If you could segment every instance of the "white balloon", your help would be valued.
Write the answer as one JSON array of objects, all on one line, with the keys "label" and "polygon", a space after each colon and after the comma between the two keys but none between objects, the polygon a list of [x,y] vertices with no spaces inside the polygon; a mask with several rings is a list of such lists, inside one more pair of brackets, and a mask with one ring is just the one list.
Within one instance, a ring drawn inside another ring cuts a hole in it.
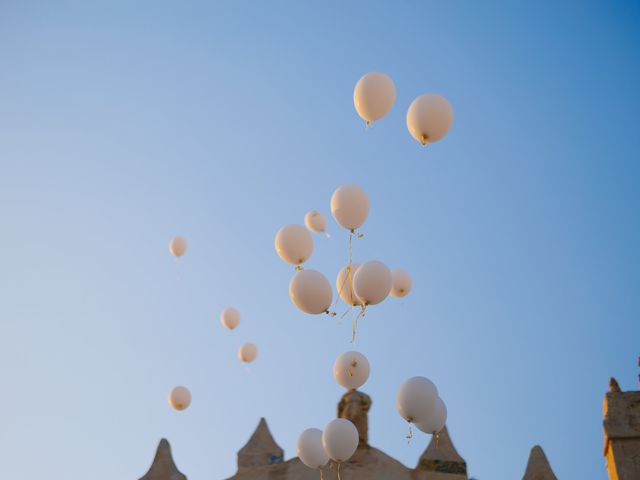
[{"label": "white balloon", "polygon": [[396,406],[401,416],[409,422],[414,423],[427,422],[434,412],[438,395],[437,387],[427,378],[419,376],[410,378],[402,384],[397,394],[396,401]]},{"label": "white balloon", "polygon": [[418,97],[412,102],[408,110],[406,119],[407,127],[412,136],[419,142],[424,145],[438,141],[446,135],[453,121],[453,111],[451,106],[447,99],[437,94],[426,94]]},{"label": "white balloon", "polygon": [[324,448],[329,457],[338,463],[346,461],[354,454],[358,446],[359,440],[358,432],[354,424],[350,420],[339,418],[330,422],[326,426],[323,432],[322,441]]},{"label": "white balloon", "polygon": [[445,404],[439,396],[436,401],[436,405],[433,413],[425,422],[416,423],[417,428],[427,434],[437,434],[443,429],[446,423],[447,415],[447,409]]},{"label": "white balloon", "polygon": [[321,233],[325,232],[327,223],[326,217],[322,213],[315,210],[313,210],[306,213],[304,221],[305,221],[305,225],[309,231],[316,233]]},{"label": "white balloon", "polygon": [[230,330],[235,329],[239,325],[240,321],[240,312],[236,309],[232,307],[228,307],[221,312],[220,318],[221,324],[226,328]]},{"label": "white balloon", "polygon": [[275,239],[275,248],[281,259],[288,263],[296,265],[300,265],[310,258],[313,250],[313,239],[307,230],[303,227],[299,225],[286,225],[277,232]]},{"label": "white balloon", "polygon": [[325,451],[322,442],[322,431],[316,428],[309,428],[302,432],[298,438],[296,445],[297,455],[304,464],[309,467],[315,469],[323,467],[329,461],[329,457]]},{"label": "white balloon", "polygon": [[253,361],[256,359],[258,351],[256,345],[248,342],[244,344],[239,348],[238,353],[238,357],[241,362],[248,363]]},{"label": "white balloon", "polygon": [[353,290],[356,296],[366,305],[374,305],[380,303],[388,296],[392,286],[392,276],[391,272],[386,265],[378,261],[370,261],[360,266],[354,275],[353,282]]},{"label": "white balloon", "polygon": [[182,237],[175,237],[170,241],[169,248],[171,254],[175,257],[180,257],[186,252],[187,248],[187,241]]},{"label": "white balloon", "polygon": [[330,206],[332,214],[336,221],[343,227],[352,231],[360,227],[366,221],[369,211],[369,200],[366,192],[360,187],[354,184],[347,184],[336,189],[331,198]]},{"label": "white balloon", "polygon": [[396,98],[396,91],[394,83],[390,77],[383,73],[379,72],[371,72],[360,78],[355,87],[354,92],[354,104],[357,112],[368,124],[385,116],[391,110]]},{"label": "white balloon", "polygon": [[189,407],[191,400],[191,393],[186,387],[182,386],[177,386],[171,390],[168,396],[168,401],[172,408],[179,411],[183,410]]},{"label": "white balloon", "polygon": [[333,373],[336,380],[340,385],[348,389],[356,389],[363,385],[368,379],[370,372],[370,366],[367,358],[362,353],[354,351],[349,351],[338,356],[333,365]]},{"label": "white balloon", "polygon": [[353,292],[353,280],[355,273],[361,264],[352,263],[350,269],[350,275],[347,274],[348,265],[342,268],[338,274],[336,280],[336,289],[340,297],[347,305],[351,306],[360,305],[361,301],[357,298]]},{"label": "white balloon", "polygon": [[327,312],[332,304],[332,292],[331,285],[323,274],[314,270],[303,270],[296,273],[289,285],[289,294],[292,301],[299,309],[308,314],[318,314]]},{"label": "white balloon", "polygon": [[408,273],[402,270],[396,270],[392,272],[392,288],[389,294],[393,297],[398,298],[404,297],[409,294],[412,288],[412,281]]}]

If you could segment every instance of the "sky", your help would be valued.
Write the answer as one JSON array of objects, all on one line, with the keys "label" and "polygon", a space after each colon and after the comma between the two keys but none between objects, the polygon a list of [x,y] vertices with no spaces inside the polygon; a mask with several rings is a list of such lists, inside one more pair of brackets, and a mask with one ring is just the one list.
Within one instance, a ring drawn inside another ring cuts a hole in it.
[{"label": "sky", "polygon": [[[542,445],[558,478],[605,479],[601,404],[611,375],[626,389],[637,389],[640,294],[640,164],[637,153],[640,99],[640,7],[634,1],[460,1],[346,2],[8,1],[0,1],[0,296],[0,479],[137,479],[147,471],[160,438],[170,440],[177,465],[192,480],[223,479],[236,472],[236,455],[263,416],[289,459],[300,431],[330,422],[342,392],[330,370],[337,355],[352,348],[350,319],[303,315],[288,299],[288,284],[295,271],[274,253],[274,234],[284,224],[301,223],[307,210],[318,209],[329,217],[330,240],[318,234],[308,267],[322,271],[331,281],[347,260],[347,234],[330,218],[330,196],[341,184],[356,183],[368,192],[372,210],[354,246],[354,261],[379,260],[410,272],[415,287],[409,296],[370,307],[360,326],[355,347],[369,358],[372,374],[362,390],[371,395],[370,443],[413,468],[430,438],[421,434],[406,444],[406,424],[395,411],[395,394],[402,381],[418,374],[433,379],[447,404],[450,436],[476,479],[502,480],[522,477],[531,447]],[[454,107],[454,124],[445,139],[423,148],[406,132],[405,113],[414,97],[431,91],[446,96]],[[367,130],[353,108],[353,87],[369,71],[387,72],[395,82],[398,97],[390,114]],[[174,385],[188,385],[194,398],[190,409],[177,413],[167,405],[167,394]],[[222,328],[217,317],[227,305],[241,310],[242,322],[233,333]],[[236,351],[246,340],[258,344],[259,358],[247,367],[237,362]],[[190,248],[177,266],[167,247],[176,234],[188,239]]]}]

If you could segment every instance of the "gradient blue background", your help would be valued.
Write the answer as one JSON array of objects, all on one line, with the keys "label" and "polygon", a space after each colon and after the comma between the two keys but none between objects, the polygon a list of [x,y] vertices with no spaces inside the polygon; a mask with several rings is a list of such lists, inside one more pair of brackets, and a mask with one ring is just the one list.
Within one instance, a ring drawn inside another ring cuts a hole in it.
[{"label": "gradient blue background", "polygon": [[[371,359],[372,376],[363,389],[373,397],[369,431],[372,444],[413,467],[429,439],[422,434],[407,446],[406,426],[394,409],[395,389],[410,375],[432,377],[449,405],[449,430],[472,475],[482,480],[521,478],[532,445],[542,444],[559,478],[605,479],[600,407],[610,374],[618,377],[623,388],[637,388],[640,245],[638,130],[640,70],[640,9],[637,2],[410,1],[396,2],[0,2],[0,385],[0,478],[133,479],[145,474],[161,436],[170,439],[178,465],[192,480],[219,479],[235,473],[236,454],[263,415],[290,459],[300,430],[329,422],[342,391],[332,378],[331,366],[336,355],[350,348],[350,321],[301,315],[288,300],[287,285],[293,272],[273,251],[273,236],[281,225],[300,221],[313,208],[329,213],[330,194],[341,184],[354,181],[370,192],[371,214],[355,247],[355,261],[377,259],[412,272],[415,289],[409,297],[373,307],[361,325],[357,347]],[[403,118],[413,97],[432,90],[448,97],[456,110],[453,128],[444,140],[423,150],[407,133]],[[377,69],[392,75],[399,93],[393,111],[368,132],[354,111],[351,92],[360,75]],[[346,234],[331,221],[331,240],[318,235],[309,267],[322,270],[332,280],[346,260]],[[167,407],[166,394],[176,383],[190,386],[194,399],[190,409],[180,414]],[[184,235],[191,243],[178,275],[166,246],[173,235]],[[242,310],[243,322],[235,332],[223,331],[217,315],[228,304]],[[261,357],[247,369],[238,363],[235,351],[244,340],[258,343]]]}]

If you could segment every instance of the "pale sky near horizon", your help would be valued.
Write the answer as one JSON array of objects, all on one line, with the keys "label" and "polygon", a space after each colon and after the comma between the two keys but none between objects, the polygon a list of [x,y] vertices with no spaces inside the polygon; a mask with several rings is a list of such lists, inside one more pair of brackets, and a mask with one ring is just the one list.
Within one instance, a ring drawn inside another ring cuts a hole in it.
[{"label": "pale sky near horizon", "polygon": [[[371,377],[362,389],[372,396],[370,443],[412,468],[429,440],[424,434],[405,442],[406,425],[395,411],[395,390],[410,375],[433,378],[448,406],[450,433],[472,476],[480,480],[509,480],[522,477],[531,446],[541,444],[559,478],[607,479],[602,452],[602,400],[611,375],[626,389],[638,389],[640,232],[640,166],[636,145],[640,99],[640,6],[633,1],[447,2],[212,2],[196,1],[36,2],[0,1],[0,250],[5,253],[0,278],[0,478],[80,480],[136,479],[145,474],[161,437],[170,440],[176,462],[190,480],[223,479],[235,473],[236,455],[263,416],[288,459],[295,455],[295,438],[307,427],[322,427],[333,418],[341,390],[330,373],[334,357],[350,348],[350,321],[303,315],[289,301],[287,287],[294,270],[279,260],[272,245],[275,232],[284,224],[301,223],[307,209],[329,212],[329,197],[340,184],[357,183],[368,191],[372,210],[354,249],[354,261],[379,260],[412,273],[415,290],[404,300],[390,299],[371,309],[360,325],[356,347],[371,360]],[[414,97],[430,91],[450,99],[456,118],[447,138],[423,150],[407,133],[404,113]],[[393,111],[368,131],[353,109],[353,86],[367,71],[384,71],[394,79],[398,94]],[[330,240],[318,235],[308,267],[323,271],[331,281],[346,261],[347,235],[330,219]],[[176,384],[188,385],[194,397],[190,409],[177,413],[167,406],[166,393]],[[242,324],[233,333],[221,329],[219,311],[232,304],[242,312]],[[166,246],[175,234],[188,238],[190,247],[177,270]],[[249,340],[260,348],[258,360],[247,369],[236,361],[236,348]]]}]

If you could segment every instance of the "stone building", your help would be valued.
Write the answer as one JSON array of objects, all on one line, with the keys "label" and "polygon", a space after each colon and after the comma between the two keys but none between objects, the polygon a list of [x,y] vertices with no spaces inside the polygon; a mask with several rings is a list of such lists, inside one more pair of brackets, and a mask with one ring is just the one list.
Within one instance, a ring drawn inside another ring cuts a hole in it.
[{"label": "stone building", "polygon": [[623,392],[620,388],[618,383],[613,377],[610,382],[609,392],[605,396],[603,404],[604,452],[610,480],[640,480],[640,391]]},{"label": "stone building", "polygon": [[[437,438],[433,437],[414,468],[409,468],[369,444],[368,433],[368,413],[372,403],[369,395],[353,389],[342,396],[338,405],[337,412],[338,417],[350,419],[357,427],[359,434],[359,443],[357,451],[349,461],[344,463],[341,468],[341,480],[468,480],[467,465],[455,448],[446,426]],[[285,461],[283,449],[276,443],[268,428],[266,421],[262,418],[250,439],[238,452],[237,471],[229,480],[318,480],[319,472],[307,467],[296,457]],[[188,478],[178,470],[172,458],[169,443],[164,439],[160,442],[150,470],[139,480],[185,480]],[[557,480],[541,447],[535,445],[531,451],[523,480]],[[325,467],[325,479],[332,480],[337,477],[335,468],[331,469]],[[627,480],[626,476],[620,479]]]}]

